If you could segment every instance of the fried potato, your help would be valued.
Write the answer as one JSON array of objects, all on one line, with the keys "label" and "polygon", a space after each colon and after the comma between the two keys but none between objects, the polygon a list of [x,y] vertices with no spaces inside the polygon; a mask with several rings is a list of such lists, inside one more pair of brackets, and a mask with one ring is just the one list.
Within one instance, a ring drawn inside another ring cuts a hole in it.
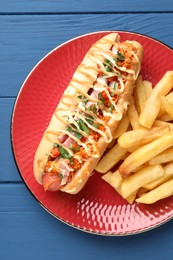
[{"label": "fried potato", "polygon": [[[150,204],[167,197],[173,195],[173,122],[173,91],[171,92],[173,85],[173,71],[168,71],[157,84],[154,89],[151,82],[146,80],[142,81],[142,76],[139,76],[137,80],[133,95],[131,98],[127,113],[122,119],[117,130],[112,143],[109,144],[106,152],[96,167],[96,170],[102,173],[106,173],[101,177],[118,192],[127,202],[132,203],[135,201],[139,203]],[[111,168],[121,161],[123,161],[116,172],[110,172]]]},{"label": "fried potato", "polygon": [[119,125],[113,138],[115,139],[119,138],[122,134],[126,132],[129,126],[129,118],[127,112],[123,117]]},{"label": "fried potato", "polygon": [[[110,171],[103,175],[102,178],[104,180],[111,186],[122,196],[121,191],[121,186],[123,179],[120,174],[118,170],[114,172],[114,173]],[[129,197],[126,198],[126,199],[131,205],[134,201],[136,197],[136,193],[131,194]]]},{"label": "fried potato", "polygon": [[139,122],[138,119],[139,117],[138,112],[135,106],[135,103],[133,95],[130,100],[130,104],[127,112],[128,114],[129,120],[132,127],[132,129],[136,129],[140,128]]},{"label": "fried potato", "polygon": [[111,185],[111,177],[113,173],[113,172],[110,171],[108,172],[102,176],[102,179],[107,182],[107,183]]},{"label": "fried potato", "polygon": [[126,200],[127,202],[131,204],[135,201],[136,195],[136,193],[131,194],[128,198],[127,196]]},{"label": "fried potato", "polygon": [[[166,94],[166,99],[169,103],[173,104],[173,92],[170,92],[167,96]],[[159,115],[158,114],[159,117],[165,114],[166,111],[165,110],[164,104],[161,102],[161,105]]]},{"label": "fried potato", "polygon": [[108,144],[107,149],[106,151],[110,150],[112,148],[114,148],[112,147],[116,144],[117,140],[116,139],[112,139],[112,141]]},{"label": "fried potato", "polygon": [[138,129],[126,132],[119,137],[118,142],[121,147],[127,148],[138,145],[146,144],[160,137],[166,133],[169,132],[169,126],[161,126],[159,127],[153,127],[150,129]]},{"label": "fried potato", "polygon": [[164,170],[162,166],[158,165],[154,166],[147,166],[143,167],[143,168],[127,178],[122,182],[121,189],[121,193],[124,199],[128,197],[132,194],[138,191],[138,189],[149,183],[159,177],[165,176],[164,175]]},{"label": "fried potato", "polygon": [[161,104],[159,96],[163,95],[164,96],[168,94],[172,88],[173,86],[173,71],[167,71],[162,78],[157,84],[153,90],[150,96],[146,102],[144,108],[139,117],[139,123],[143,126],[147,128],[151,128],[154,122],[158,115],[160,110]]},{"label": "fried potato", "polygon": [[168,197],[173,195],[173,179],[170,180],[166,182],[154,189],[148,192],[144,195],[139,198],[136,199],[136,202],[146,204],[150,204],[155,203],[155,202]]},{"label": "fried potato", "polygon": [[107,149],[111,149],[115,144],[116,143],[116,139],[120,136],[125,132],[126,132],[129,126],[129,119],[127,113],[123,116],[123,117],[116,131],[116,133],[114,137],[113,138],[112,142],[108,144],[108,145]]},{"label": "fried potato", "polygon": [[123,162],[119,168],[119,172],[120,172],[123,178],[125,178],[131,174],[140,166],[147,162],[160,153],[167,149],[173,145],[173,131],[167,133],[161,137],[155,140],[150,143],[145,145],[129,155]]},{"label": "fried potato", "polygon": [[143,110],[146,100],[146,96],[145,87],[143,83],[142,77],[140,74],[137,79],[136,84],[134,91],[134,95],[135,99],[136,107],[138,111],[138,113],[141,113],[142,109]]},{"label": "fried potato", "polygon": [[172,103],[164,96],[159,97],[161,98],[161,102],[164,108],[165,112],[169,115],[172,120],[173,118],[173,101]]},{"label": "fried potato", "polygon": [[167,122],[159,120],[155,120],[154,124],[152,125],[155,127],[164,126],[168,125],[166,126],[169,126],[171,132],[173,129],[173,123],[169,122]]},{"label": "fried potato", "polygon": [[114,173],[110,171],[103,175],[102,178],[104,180],[108,183],[118,192],[119,192],[121,184],[123,180],[118,170],[114,172]]},{"label": "fried potato", "polygon": [[104,155],[103,156],[97,165],[95,169],[99,172],[102,173],[106,173],[108,171],[118,163],[124,156],[127,152],[127,149],[120,147],[118,143]]},{"label": "fried potato", "polygon": [[153,89],[152,84],[150,81],[144,80],[143,79],[143,83],[145,92],[146,101],[148,99],[151,94]]},{"label": "fried potato", "polygon": [[168,122],[173,120],[172,119],[170,115],[166,113],[165,114],[158,118],[160,120],[164,122]]},{"label": "fried potato", "polygon": [[172,163],[168,163],[165,167],[164,165],[164,172],[165,172],[164,176],[158,178],[150,183],[147,184],[143,187],[149,190],[151,190],[155,188],[165,182],[171,178],[173,178],[173,162],[170,162]]},{"label": "fried potato", "polygon": [[142,196],[148,192],[150,190],[146,189],[148,188],[142,187],[140,188],[139,188],[136,195],[138,198]]},{"label": "fried potato", "polygon": [[130,154],[141,148],[143,145],[141,144],[142,145],[138,144],[140,145],[135,145],[131,146],[128,148],[127,149],[128,153],[130,153]]},{"label": "fried potato", "polygon": [[172,146],[156,156],[149,161],[149,164],[152,165],[161,164],[173,161],[173,146]]}]

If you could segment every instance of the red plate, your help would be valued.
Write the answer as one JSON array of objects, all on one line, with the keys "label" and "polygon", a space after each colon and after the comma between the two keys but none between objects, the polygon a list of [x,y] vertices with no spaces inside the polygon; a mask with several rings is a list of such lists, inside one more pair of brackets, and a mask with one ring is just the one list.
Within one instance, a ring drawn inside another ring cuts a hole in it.
[{"label": "red plate", "polygon": [[[82,191],[76,195],[71,195],[60,192],[44,192],[42,187],[36,181],[33,175],[33,160],[35,152],[43,133],[47,126],[54,110],[71,78],[75,70],[80,63],[83,57],[93,43],[109,32],[97,32],[81,36],[71,40],[59,46],[52,51],[38,63],[28,76],[23,85],[18,96],[14,109],[12,121],[12,143],[16,162],[23,180],[31,192],[39,202],[47,211],[60,220],[78,229],[96,234],[107,235],[124,235],[138,233],[155,227],[167,221],[173,217],[173,196],[158,202],[153,205],[129,204],[118,195],[114,189],[101,179],[100,174],[96,172],[90,179]],[[144,79],[149,80],[155,85],[167,70],[173,70],[173,52],[171,48],[156,40],[143,35],[129,32],[119,32],[122,41],[127,40],[137,40],[144,46],[144,58],[142,66],[142,74]]]}]

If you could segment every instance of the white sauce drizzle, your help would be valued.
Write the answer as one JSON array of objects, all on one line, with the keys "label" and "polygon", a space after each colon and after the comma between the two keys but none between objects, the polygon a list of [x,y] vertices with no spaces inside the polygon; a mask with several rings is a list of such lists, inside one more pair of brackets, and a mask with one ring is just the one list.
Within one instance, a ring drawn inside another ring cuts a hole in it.
[{"label": "white sauce drizzle", "polygon": [[[70,107],[73,101],[77,106],[78,111],[73,110],[57,109],[55,112],[55,116],[66,126],[70,126],[72,130],[72,134],[66,130],[59,130],[58,132],[64,133],[70,138],[77,142],[79,146],[83,147],[88,155],[97,158],[101,155],[100,154],[97,144],[90,135],[86,135],[85,131],[81,130],[75,119],[81,119],[87,127],[95,132],[99,133],[104,139],[106,143],[110,143],[113,138],[110,128],[107,123],[102,120],[98,118],[97,113],[94,113],[85,109],[83,105],[83,101],[79,97],[80,95],[84,96],[87,100],[98,104],[99,99],[91,96],[84,90],[83,91],[79,84],[84,84],[88,87],[88,91],[91,87],[92,88],[100,93],[104,90],[110,102],[113,107],[113,111],[111,112],[106,108],[102,110],[103,116],[108,116],[116,120],[121,120],[122,114],[116,103],[108,90],[108,85],[105,80],[98,77],[92,71],[92,66],[85,66],[82,64],[78,67],[78,71],[83,74],[88,81],[86,82],[79,81],[74,79],[70,82],[70,86],[76,91],[71,95],[66,92],[62,98],[62,103]],[[88,54],[91,60],[98,64],[98,70],[103,72],[106,78],[114,76],[118,76],[116,82],[119,82],[118,87],[113,92],[120,95],[124,92],[125,85],[123,79],[128,79],[129,76],[121,75],[120,71],[125,72],[132,75],[133,79],[136,79],[139,73],[140,69],[140,64],[139,59],[135,52],[130,50],[124,46],[124,47],[135,59],[139,65],[136,72],[123,66],[118,66],[113,58],[113,56],[118,54],[115,48],[115,45],[117,49],[117,45],[115,42],[112,53],[110,49],[110,51],[105,53],[103,49],[97,48]],[[72,150],[68,148],[57,140],[56,143],[64,148],[72,157],[77,159],[81,164],[84,160],[78,154],[74,154]],[[106,71],[104,64],[101,60],[100,56],[110,61],[112,65],[113,72]],[[98,123],[104,125],[104,131],[101,130],[95,127],[86,120],[90,120],[94,123]],[[73,131],[79,133],[83,136],[87,138],[86,142],[81,142],[75,135]],[[47,131],[46,135],[49,140],[51,140],[50,135],[53,134],[57,135],[57,132]],[[61,162],[69,171],[74,170],[65,162]],[[91,86],[90,81],[92,81],[95,80],[95,84]],[[90,115],[94,118],[92,119],[86,115]],[[124,105],[127,107],[128,103]]]}]

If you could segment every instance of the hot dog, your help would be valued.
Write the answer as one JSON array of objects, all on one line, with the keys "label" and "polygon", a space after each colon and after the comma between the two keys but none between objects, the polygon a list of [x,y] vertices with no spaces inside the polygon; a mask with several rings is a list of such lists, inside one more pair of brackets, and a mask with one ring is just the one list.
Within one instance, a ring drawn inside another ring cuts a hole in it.
[{"label": "hot dog", "polygon": [[133,91],[134,85],[140,71],[143,52],[143,48],[140,43],[133,41],[127,41],[120,43],[120,36],[116,33],[110,33],[92,45],[75,72],[58,105],[42,138],[35,154],[34,163],[34,175],[38,183],[44,186],[44,190],[55,191],[60,190],[67,193],[74,194],[78,193],[84,186],[108,145],[111,142],[120,121],[127,109],[130,97]]}]

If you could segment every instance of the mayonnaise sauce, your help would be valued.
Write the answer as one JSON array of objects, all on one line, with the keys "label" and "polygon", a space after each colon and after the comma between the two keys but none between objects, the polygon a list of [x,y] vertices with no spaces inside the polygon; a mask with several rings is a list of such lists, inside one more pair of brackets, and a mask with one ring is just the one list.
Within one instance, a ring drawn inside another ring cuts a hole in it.
[{"label": "mayonnaise sauce", "polygon": [[[122,119],[122,113],[116,103],[118,98],[116,99],[111,95],[109,89],[119,96],[124,92],[125,86],[125,80],[129,80],[129,77],[136,79],[140,70],[140,62],[135,52],[125,47],[126,51],[131,54],[131,57],[135,59],[138,65],[136,73],[133,69],[128,69],[123,66],[118,66],[114,57],[117,55],[118,47],[117,43],[104,39],[106,45],[109,41],[114,47],[114,51],[109,50],[105,53],[104,49],[97,45],[93,45],[92,51],[88,51],[88,55],[95,64],[86,66],[88,65],[81,64],[77,70],[84,76],[84,80],[73,78],[70,83],[70,87],[74,89],[73,94],[65,92],[62,98],[61,102],[69,108],[69,110],[58,108],[55,112],[56,118],[62,122],[66,127],[70,126],[72,130],[71,133],[65,129],[57,131],[46,131],[46,138],[51,141],[52,141],[51,135],[56,135],[59,133],[64,133],[75,142],[77,142],[79,146],[84,148],[86,153],[90,156],[97,158],[101,155],[96,141],[92,137],[79,127],[77,120],[81,119],[88,129],[98,133],[103,137],[106,143],[110,143],[113,138],[109,124],[99,118],[97,114],[90,110],[83,104],[84,100],[81,100],[80,95],[86,98],[85,102],[90,101],[97,105],[98,105],[100,101],[98,97],[93,97],[86,92],[86,88],[95,90],[100,93],[105,92],[113,109],[111,111],[103,105],[98,108],[102,110],[103,115],[118,121]],[[81,163],[85,160],[61,143],[60,143],[57,138],[56,143],[64,148],[72,157],[77,159]],[[119,87],[113,90],[109,85],[109,82],[104,79],[113,76],[117,76],[116,82]],[[111,72],[105,70],[105,61],[102,59],[110,61],[109,65],[113,68]],[[104,80],[95,74],[96,65],[97,65],[98,71],[103,73]],[[86,138],[85,142],[80,141],[80,139],[75,136],[75,132],[80,134]],[[93,125],[98,123],[104,126],[102,131]],[[70,171],[72,170],[65,162],[63,165]],[[75,104],[76,109],[71,107],[71,104]],[[124,75],[120,72],[125,72],[129,75]],[[89,123],[87,120],[93,121],[93,124]],[[85,89],[81,88],[85,85]]]}]

